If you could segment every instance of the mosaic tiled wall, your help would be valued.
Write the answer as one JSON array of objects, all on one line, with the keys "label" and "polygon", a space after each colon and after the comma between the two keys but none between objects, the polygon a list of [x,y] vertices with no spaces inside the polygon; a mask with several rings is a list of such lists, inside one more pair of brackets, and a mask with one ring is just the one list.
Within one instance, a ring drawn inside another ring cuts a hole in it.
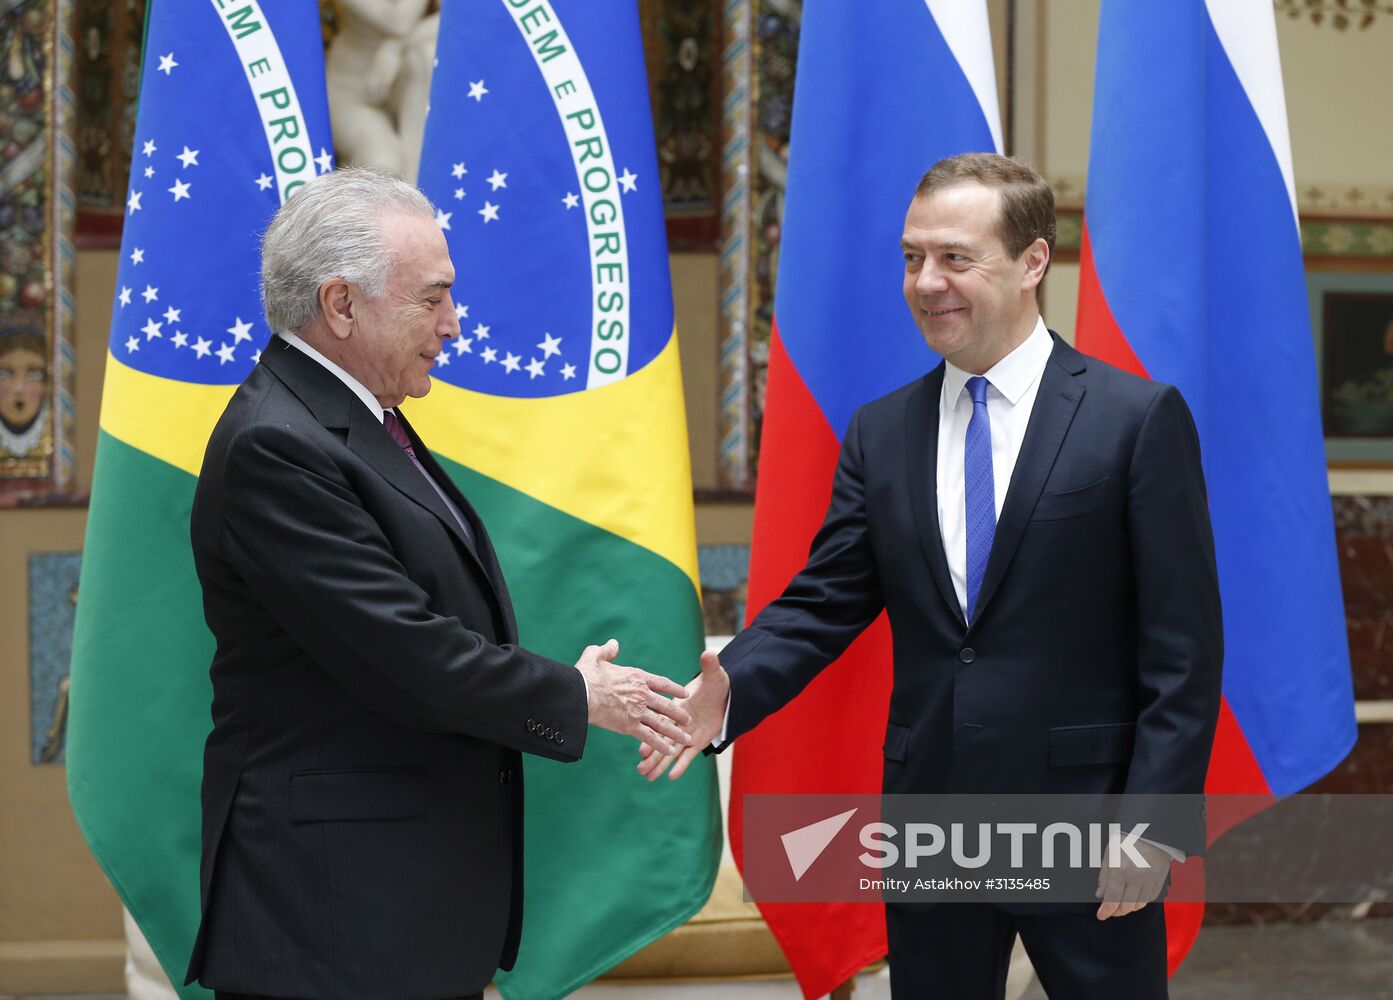
[{"label": "mosaic tiled wall", "polygon": [[734,635],[744,623],[750,549],[748,545],[706,545],[698,547],[698,557],[703,606],[704,627],[707,635]]},{"label": "mosaic tiled wall", "polygon": [[63,763],[68,697],[68,679],[78,587],[80,553],[35,553],[29,557],[29,636],[30,654],[31,762],[36,764]]},{"label": "mosaic tiled wall", "polygon": [[73,334],[73,144],[74,106],[71,85],[74,49],[72,0],[10,0],[0,4],[0,47],[6,71],[0,75],[0,271],[0,503],[19,503],[63,496],[74,479]]}]

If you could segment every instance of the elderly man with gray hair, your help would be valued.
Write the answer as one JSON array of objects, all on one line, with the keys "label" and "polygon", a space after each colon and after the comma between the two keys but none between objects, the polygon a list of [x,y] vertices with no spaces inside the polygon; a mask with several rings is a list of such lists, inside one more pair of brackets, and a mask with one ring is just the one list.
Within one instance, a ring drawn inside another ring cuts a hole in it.
[{"label": "elderly man with gray hair", "polygon": [[277,213],[263,240],[262,294],[273,337],[210,437],[194,502],[190,531],[207,621],[218,643],[211,666],[213,729],[205,748],[201,884],[202,918],[187,975],[223,997],[444,998],[474,996],[517,955],[522,913],[522,752],[573,762],[584,752],[588,723],[635,736],[665,754],[689,743],[687,713],[668,698],[685,690],[667,678],[614,664],[618,643],[586,647],[573,667],[520,648],[507,589],[483,523],[395,407],[430,391],[434,358],[459,328],[450,290],[455,276],[443,235],[420,191],[384,173],[345,169],[320,177],[297,192]]}]

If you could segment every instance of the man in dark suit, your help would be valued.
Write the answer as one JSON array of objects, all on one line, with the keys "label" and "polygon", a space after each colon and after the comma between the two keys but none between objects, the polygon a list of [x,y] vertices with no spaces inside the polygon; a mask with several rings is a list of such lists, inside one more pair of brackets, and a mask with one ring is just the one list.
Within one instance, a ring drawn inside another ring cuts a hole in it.
[{"label": "man in dark suit", "polygon": [[209,438],[190,526],[207,621],[218,643],[212,666],[214,728],[206,744],[203,789],[202,920],[187,974],[221,996],[439,1000],[478,995],[499,967],[512,967],[522,926],[522,752],[573,762],[584,752],[588,723],[632,734],[666,752],[686,741],[687,714],[666,697],[685,690],[666,678],[613,664],[617,643],[588,647],[573,667],[521,649],[506,586],[483,523],[398,412],[397,403],[429,392],[434,356],[460,331],[450,292],[455,273],[432,208],[415,188],[385,174],[347,169],[303,186],[279,211],[264,238],[262,290],[273,337]]},{"label": "man in dark suit", "polygon": [[[1216,570],[1197,436],[1187,408],[1176,389],[1127,374],[1079,353],[1045,329],[1036,292],[1050,261],[1055,236],[1054,196],[1038,173],[1003,156],[970,154],[939,162],[921,179],[903,226],[904,294],[921,334],[946,363],[905,387],[860,409],[846,432],[827,515],[806,565],[783,592],[689,686],[695,744],[679,753],[673,776],[710,740],[722,748],[793,698],[886,608],[894,639],[894,684],[884,745],[884,793],[1202,794],[1219,705],[1222,637]],[[1012,943],[1019,933],[1048,992],[1061,998],[1166,996],[1166,947],[1160,893],[1172,858],[1204,851],[1202,813],[1191,816],[1154,824],[1137,847],[1146,867],[1122,857],[1101,872],[1098,903],[1032,911],[981,903],[886,907],[891,976],[897,997],[1000,997]],[[639,770],[655,779],[669,763],[648,752]]]}]

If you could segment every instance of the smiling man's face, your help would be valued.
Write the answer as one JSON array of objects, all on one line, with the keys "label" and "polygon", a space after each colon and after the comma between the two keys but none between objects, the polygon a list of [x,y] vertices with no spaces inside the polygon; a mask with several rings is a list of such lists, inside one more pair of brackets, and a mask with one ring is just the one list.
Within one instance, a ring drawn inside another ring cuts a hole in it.
[{"label": "smiling man's face", "polygon": [[1038,313],[1033,289],[1039,282],[1037,255],[1049,252],[1043,240],[1038,240],[1014,260],[1009,255],[1000,236],[1001,191],[973,182],[963,182],[913,199],[907,213],[902,240],[905,267],[903,290],[914,320],[931,349],[964,371],[983,374],[1029,335]]},{"label": "smiling man's face", "polygon": [[383,238],[397,256],[382,297],[366,297],[358,289],[353,302],[353,332],[344,345],[348,356],[342,363],[386,407],[396,406],[406,397],[426,396],[431,386],[430,373],[447,339],[456,336],[460,329],[450,292],[455,275],[445,238],[438,224],[427,215],[401,214],[388,217],[383,224]]}]

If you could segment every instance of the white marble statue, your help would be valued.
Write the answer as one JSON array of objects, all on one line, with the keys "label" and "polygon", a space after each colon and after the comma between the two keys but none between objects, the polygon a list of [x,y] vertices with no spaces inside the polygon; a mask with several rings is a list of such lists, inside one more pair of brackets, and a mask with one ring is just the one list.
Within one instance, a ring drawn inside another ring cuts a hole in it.
[{"label": "white marble statue", "polygon": [[427,13],[431,0],[339,0],[340,28],[326,55],[326,76],[331,121],[340,163],[380,168],[414,181],[419,162],[439,18],[437,13]]}]

